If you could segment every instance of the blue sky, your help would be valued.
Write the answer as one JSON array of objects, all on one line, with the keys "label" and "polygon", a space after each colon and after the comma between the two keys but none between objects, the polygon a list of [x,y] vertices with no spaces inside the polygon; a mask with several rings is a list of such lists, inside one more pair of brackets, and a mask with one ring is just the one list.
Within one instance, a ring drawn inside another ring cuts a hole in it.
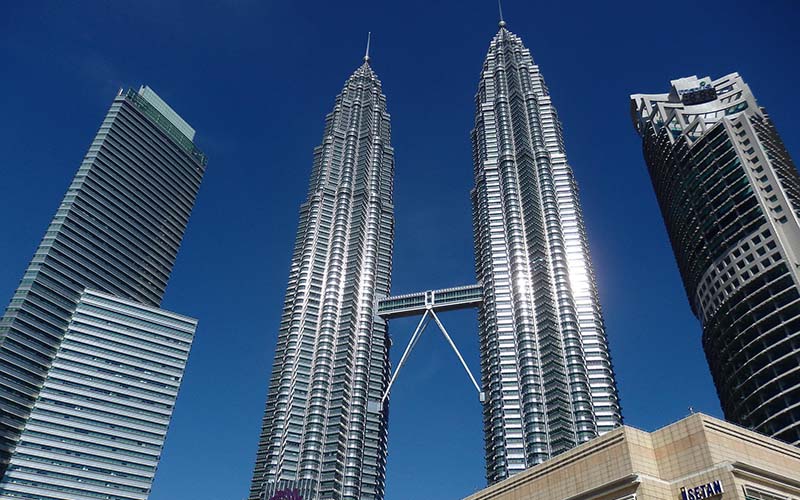
[{"label": "blue sky", "polygon": [[[474,280],[469,195],[472,168],[469,135],[480,68],[497,21],[495,2],[412,0],[388,2],[139,2],[4,2],[0,19],[0,170],[1,174],[0,303],[10,298],[118,88],[149,84],[197,130],[196,142],[209,156],[208,170],[162,306],[201,320],[151,499],[239,500],[247,496],[299,207],[305,192],[314,147],[321,141],[324,117],[346,78],[360,64],[367,31],[373,31],[372,61],[387,94],[396,158],[396,226],[393,291],[397,293],[469,283]],[[692,75],[717,77],[738,70],[773,118],[791,154],[800,151],[797,48],[800,7],[792,1],[706,3],[632,2],[531,2],[505,0],[504,11],[509,28],[523,38],[543,72],[564,125],[568,155],[578,181],[626,423],[650,431],[687,415],[689,407],[718,416],[721,412],[700,345],[700,326],[691,315],[629,115],[629,94],[667,92],[670,79]],[[460,498],[484,486],[481,413],[475,392],[453,353],[435,329],[427,330],[391,394],[387,500]],[[479,369],[474,311],[442,314],[443,320],[475,372]],[[396,363],[414,325],[409,318],[391,324]]]}]

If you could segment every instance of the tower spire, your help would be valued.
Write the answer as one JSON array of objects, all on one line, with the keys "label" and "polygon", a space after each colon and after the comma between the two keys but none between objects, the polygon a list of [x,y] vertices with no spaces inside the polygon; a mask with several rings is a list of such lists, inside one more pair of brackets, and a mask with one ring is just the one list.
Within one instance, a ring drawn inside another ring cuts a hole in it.
[{"label": "tower spire", "polygon": [[365,54],[364,59],[365,62],[369,62],[370,58],[369,55],[371,32],[368,32],[368,37],[367,41]]},{"label": "tower spire", "polygon": [[498,4],[499,16],[500,20],[499,23],[499,27],[505,27],[506,23],[504,20],[501,0],[498,0]]}]

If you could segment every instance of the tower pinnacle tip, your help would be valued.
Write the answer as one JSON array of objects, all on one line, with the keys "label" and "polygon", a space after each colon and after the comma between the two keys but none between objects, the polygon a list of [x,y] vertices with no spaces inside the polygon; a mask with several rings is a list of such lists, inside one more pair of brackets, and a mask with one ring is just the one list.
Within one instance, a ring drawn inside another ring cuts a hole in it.
[{"label": "tower pinnacle tip", "polygon": [[370,59],[369,54],[370,42],[371,36],[371,32],[368,32],[368,36],[365,54],[363,60],[368,63]]}]

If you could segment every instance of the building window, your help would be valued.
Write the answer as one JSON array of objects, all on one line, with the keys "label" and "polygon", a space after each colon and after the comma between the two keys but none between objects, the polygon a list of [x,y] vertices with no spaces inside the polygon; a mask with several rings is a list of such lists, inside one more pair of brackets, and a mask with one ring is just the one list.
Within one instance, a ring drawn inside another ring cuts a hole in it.
[{"label": "building window", "polygon": [[749,486],[743,486],[746,500],[789,500],[789,497],[785,496],[779,495]]}]

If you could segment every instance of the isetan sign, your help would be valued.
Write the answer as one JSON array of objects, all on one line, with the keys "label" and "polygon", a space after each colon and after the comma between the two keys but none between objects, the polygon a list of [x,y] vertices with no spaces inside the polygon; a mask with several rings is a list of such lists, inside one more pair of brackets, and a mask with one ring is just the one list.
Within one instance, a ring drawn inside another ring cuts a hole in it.
[{"label": "isetan sign", "polygon": [[682,487],[680,489],[682,500],[700,500],[715,497],[723,493],[723,488],[720,480],[716,480],[705,484],[690,488]]}]

